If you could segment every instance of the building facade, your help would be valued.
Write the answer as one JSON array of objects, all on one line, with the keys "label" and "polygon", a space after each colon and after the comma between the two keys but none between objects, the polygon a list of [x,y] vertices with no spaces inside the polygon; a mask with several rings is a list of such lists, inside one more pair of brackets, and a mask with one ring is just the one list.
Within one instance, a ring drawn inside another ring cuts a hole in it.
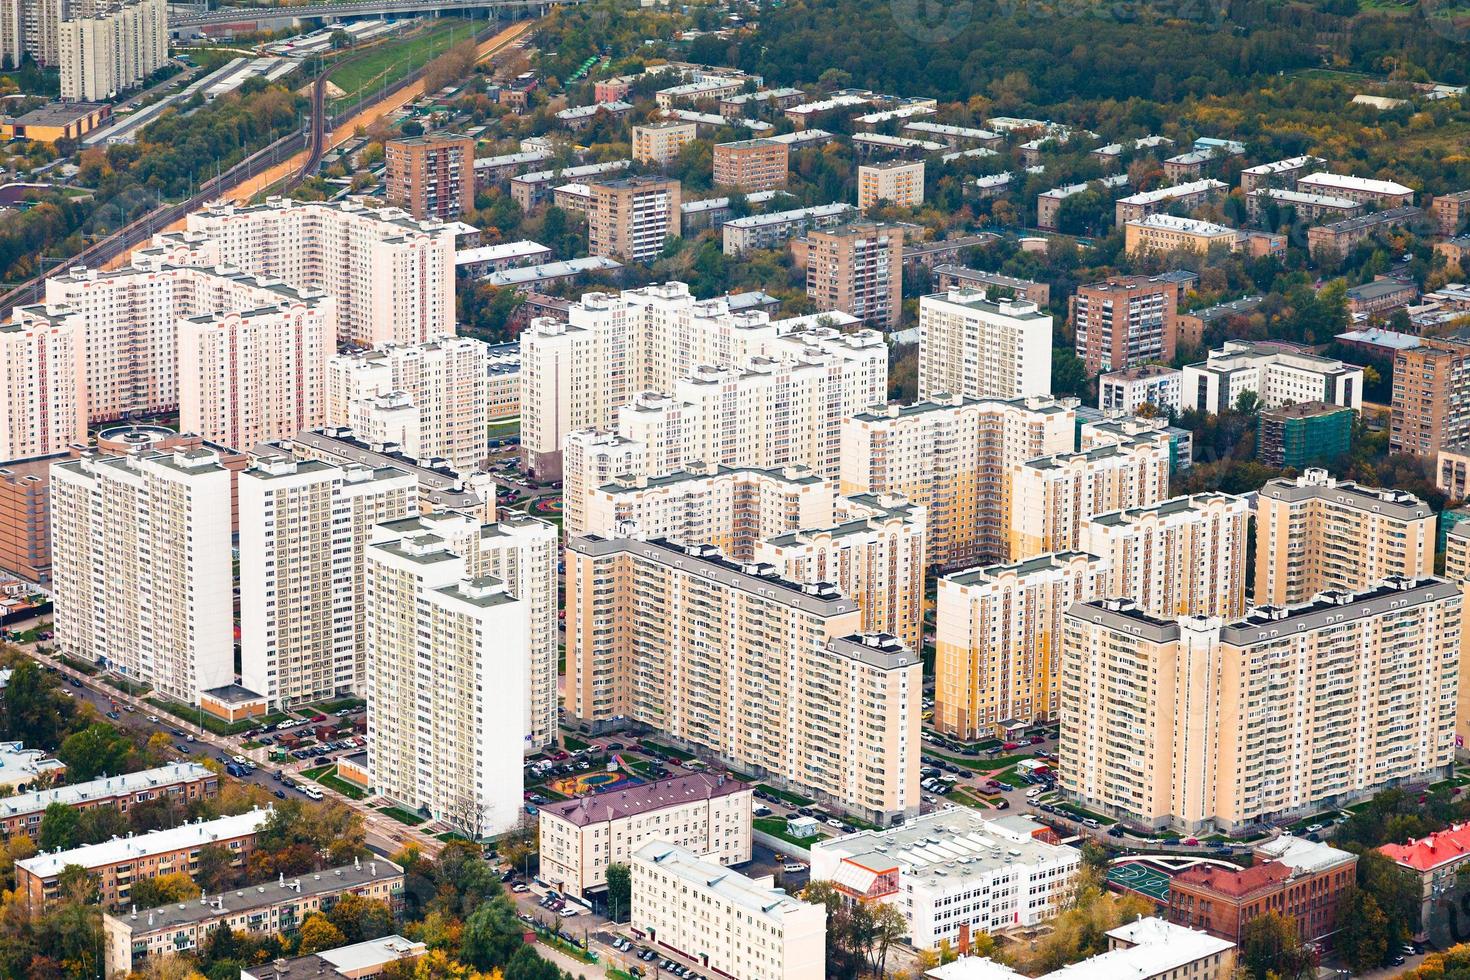
[{"label": "building facade", "polygon": [[729,143],[716,144],[713,149],[713,182],[716,187],[726,187],[746,192],[761,192],[784,188],[787,182],[789,147],[783,142],[764,139],[751,139]]},{"label": "building facade", "polygon": [[590,183],[591,200],[588,213],[589,254],[635,263],[650,262],[662,253],[667,239],[680,237],[681,231],[680,206],[681,196],[679,180],[647,176],[621,178]]},{"label": "building facade", "polygon": [[1394,362],[1389,440],[1389,451],[1431,457],[1444,448],[1461,444],[1470,438],[1470,345],[1444,340],[1424,338],[1417,347],[1396,351]]},{"label": "building facade", "polygon": [[[163,0],[116,0],[116,2],[82,4],[54,22],[60,73],[60,93],[63,100],[85,102],[107,102],[123,92],[138,86],[168,62],[168,40],[167,3]],[[50,19],[52,11],[66,10],[66,4],[36,3],[43,12],[41,16]]]},{"label": "building facade", "polygon": [[1185,410],[1194,410],[1216,414],[1236,406],[1241,395],[1248,392],[1254,394],[1260,407],[1273,408],[1301,402],[1320,401],[1362,410],[1363,368],[1338,360],[1248,341],[1227,340],[1221,348],[1210,351],[1206,361],[1187,365],[1183,368],[1181,406]]},{"label": "building facade", "polygon": [[858,166],[858,209],[864,212],[883,201],[898,207],[917,207],[923,204],[925,191],[925,164],[923,160],[914,161],[894,160]]},{"label": "building facade", "polygon": [[387,141],[384,146],[386,161],[386,199],[389,204],[402,208],[419,220],[454,221],[473,210],[475,191],[475,140],[470,137],[452,133],[432,133],[421,136]]},{"label": "building facade", "polygon": [[878,224],[854,223],[827,230],[814,230],[807,235],[806,280],[807,294],[819,308],[840,310],[871,326],[884,330],[895,329],[901,317],[902,267],[903,236],[898,229]]},{"label": "building facade", "polygon": [[1173,360],[1177,336],[1176,314],[1178,290],[1173,284],[1139,276],[1111,278],[1104,282],[1079,286],[1073,300],[1072,315],[1076,352],[1089,374],[1127,369],[1155,362],[1165,362]]},{"label": "building facade", "polygon": [[920,301],[918,388],[919,399],[932,399],[941,393],[966,397],[1012,399],[1051,394],[1052,318],[1031,302],[1009,299],[991,302],[982,291],[959,289],[923,297]]},{"label": "building facade", "polygon": [[1301,403],[1261,411],[1258,429],[1258,455],[1262,462],[1270,466],[1303,470],[1312,465],[1335,459],[1350,449],[1354,414],[1351,408],[1318,402]]},{"label": "building facade", "polygon": [[134,806],[165,798],[184,804],[217,794],[220,777],[199,763],[187,762],[23,793],[0,800],[0,837],[7,840],[20,833],[34,840],[40,840],[40,826],[47,807],[58,803],[77,811],[106,806],[125,814]]},{"label": "building facade", "polygon": [[86,354],[86,337],[77,318],[61,310],[48,310],[42,307],[26,307],[13,310],[10,322],[0,326],[0,460],[7,461],[58,453],[86,439],[85,393],[82,387]]},{"label": "building facade", "polygon": [[694,123],[671,120],[649,121],[649,122],[631,127],[632,155],[635,161],[661,167],[670,165],[676,161],[683,146],[695,140],[698,130]]}]

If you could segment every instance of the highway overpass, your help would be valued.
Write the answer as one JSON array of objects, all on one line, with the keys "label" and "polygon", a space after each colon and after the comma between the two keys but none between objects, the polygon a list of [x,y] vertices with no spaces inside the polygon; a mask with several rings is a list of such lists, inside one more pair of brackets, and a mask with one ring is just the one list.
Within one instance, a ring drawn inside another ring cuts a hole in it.
[{"label": "highway overpass", "polygon": [[435,12],[444,14],[469,13],[488,10],[524,11],[534,16],[541,16],[557,3],[575,3],[581,0],[344,0],[340,2],[312,3],[295,6],[261,7],[228,7],[205,11],[183,7],[170,8],[169,28],[199,28],[217,25],[270,20],[324,18],[377,17]]}]

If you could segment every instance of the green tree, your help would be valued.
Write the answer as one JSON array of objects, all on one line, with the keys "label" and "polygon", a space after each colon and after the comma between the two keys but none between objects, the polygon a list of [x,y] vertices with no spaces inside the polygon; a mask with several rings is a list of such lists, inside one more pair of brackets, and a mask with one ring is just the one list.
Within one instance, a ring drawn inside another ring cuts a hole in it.
[{"label": "green tree", "polygon": [[1077,357],[1074,350],[1069,347],[1054,347],[1052,353],[1051,390],[1056,397],[1072,396],[1080,398],[1085,402],[1089,402],[1091,386],[1083,361]]},{"label": "green tree", "polygon": [[625,864],[614,862],[607,866],[606,877],[610,917],[616,922],[626,922],[631,908],[631,869]]},{"label": "green tree", "polygon": [[487,970],[507,964],[523,942],[523,927],[517,918],[514,905],[502,895],[480,905],[464,921],[460,959],[480,970]]},{"label": "green tree", "polygon": [[130,828],[128,817],[115,807],[107,806],[97,806],[80,811],[77,822],[77,840],[85,844],[98,843],[126,835]]},{"label": "green tree", "polygon": [[12,665],[12,674],[5,690],[3,702],[6,737],[23,742],[29,746],[50,749],[56,748],[63,729],[61,699],[55,692],[54,682],[30,659],[22,659]]},{"label": "green tree", "polygon": [[97,723],[67,737],[57,751],[57,757],[68,765],[68,778],[74,781],[84,781],[94,779],[104,774],[118,774],[129,770],[129,760],[135,748],[121,730],[111,725]]},{"label": "green tree", "polygon": [[1293,980],[1310,967],[1312,955],[1301,946],[1296,921],[1275,911],[1250,919],[1243,931],[1241,945],[1241,965],[1247,976],[1255,980],[1267,980],[1268,975],[1279,977],[1283,980]]},{"label": "green tree", "polygon": [[1389,919],[1372,895],[1355,887],[1346,891],[1340,899],[1337,923],[1338,931],[1334,939],[1334,944],[1341,956],[1356,973],[1363,973],[1386,964],[1391,941]]},{"label": "green tree", "polygon": [[40,848],[47,851],[68,850],[78,845],[79,812],[74,808],[62,802],[53,802],[47,806],[43,814],[40,829]]},{"label": "green tree", "polygon": [[228,848],[216,843],[209,843],[202,846],[199,851],[195,879],[203,890],[210,893],[219,893],[235,885],[238,877],[236,869],[232,867],[234,856]]},{"label": "green tree", "polygon": [[532,946],[522,945],[511,957],[503,970],[505,980],[561,980],[562,972],[558,967],[541,957]]}]

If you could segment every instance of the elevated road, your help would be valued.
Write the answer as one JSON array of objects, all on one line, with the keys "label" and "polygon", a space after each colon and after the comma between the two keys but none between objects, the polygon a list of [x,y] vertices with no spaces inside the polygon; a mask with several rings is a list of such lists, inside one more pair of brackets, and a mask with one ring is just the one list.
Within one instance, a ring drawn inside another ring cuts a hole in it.
[{"label": "elevated road", "polygon": [[436,12],[445,14],[466,13],[483,10],[524,10],[541,17],[553,6],[562,3],[578,3],[582,0],[345,0],[341,2],[312,3],[296,6],[258,7],[227,7],[204,12],[171,11],[169,22],[170,28],[187,28],[285,18],[313,19],[366,16],[379,17],[388,15]]}]

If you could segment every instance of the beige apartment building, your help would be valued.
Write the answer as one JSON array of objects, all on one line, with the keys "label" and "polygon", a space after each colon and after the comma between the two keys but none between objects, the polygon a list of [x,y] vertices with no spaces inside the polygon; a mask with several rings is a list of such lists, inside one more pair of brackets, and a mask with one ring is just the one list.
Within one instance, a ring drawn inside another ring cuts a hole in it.
[{"label": "beige apartment building", "polygon": [[1308,469],[1300,478],[1269,480],[1257,494],[1254,600],[1257,604],[1290,605],[1309,601],[1316,593],[1330,589],[1360,591],[1389,576],[1422,577],[1434,574],[1437,518],[1432,508],[1408,492],[1384,488],[1370,488],[1331,477],[1325,470]]},{"label": "beige apartment building", "polygon": [[591,197],[588,213],[589,250],[591,254],[631,263],[650,263],[661,254],[668,238],[677,238],[681,235],[680,182],[674,179],[650,176],[632,176],[588,183]]},{"label": "beige apartment building", "polygon": [[86,439],[85,395],[80,388],[85,357],[85,337],[78,319],[61,309],[48,310],[42,307],[17,307],[12,313],[10,322],[0,325],[0,460],[8,461],[57,453]]},{"label": "beige apartment building", "polygon": [[752,879],[707,860],[688,849],[661,840],[645,844],[634,853],[631,864],[633,933],[651,946],[685,955],[712,973],[749,980],[803,980],[823,974],[826,961],[826,907],[801,901],[775,887],[771,876]]},{"label": "beige apartment building", "polygon": [[405,209],[418,220],[455,221],[473,210],[476,186],[474,170],[475,140],[471,137],[445,131],[411,138],[388,140],[384,146],[386,165],[386,199],[389,204]]},{"label": "beige apartment building", "polygon": [[214,450],[200,448],[112,457],[90,455],[53,464],[51,471],[52,555],[57,649],[85,663],[96,663],[130,681],[152,685],[155,694],[188,704],[198,704],[200,691],[234,683],[232,532],[232,475]]},{"label": "beige apartment building", "polygon": [[1012,299],[989,300],[983,291],[963,288],[926,296],[920,299],[918,397],[931,400],[941,393],[955,394],[970,398],[1020,398],[1051,394],[1052,317],[1029,301]]},{"label": "beige apartment building", "polygon": [[813,230],[807,235],[806,274],[807,295],[821,308],[841,310],[871,326],[885,330],[896,328],[901,317],[902,265],[903,235],[898,228],[879,224],[853,223],[826,230]]},{"label": "beige apartment building", "polygon": [[522,809],[524,719],[530,640],[530,604],[511,595],[501,579],[474,570],[481,528],[468,518],[455,523],[463,538],[433,533],[445,523],[412,518],[378,525],[365,553],[366,587],[369,771],[375,791],[410,810],[423,809],[476,841],[517,827]]},{"label": "beige apartment building", "polygon": [[1461,589],[1441,579],[1393,577],[1361,592],[1329,591],[1302,605],[1258,607],[1237,621],[1203,617],[1160,619],[1143,613],[1130,599],[1110,599],[1077,606],[1067,615],[1062,667],[1060,764],[1062,788],[1079,803],[1145,825],[1196,833],[1214,829],[1233,831],[1268,821],[1339,807],[1398,782],[1441,779],[1453,767],[1462,611]]},{"label": "beige apartment building", "polygon": [[364,551],[376,524],[408,517],[418,512],[417,478],[402,470],[299,460],[283,453],[256,456],[251,467],[238,475],[241,685],[264,698],[272,708],[319,701],[366,689],[364,605],[365,593]]},{"label": "beige apartment building", "polygon": [[293,289],[319,289],[337,301],[337,342],[370,348],[389,343],[412,344],[455,333],[455,230],[451,224],[417,220],[399,208],[374,208],[350,202],[301,202],[272,197],[259,205],[216,204],[187,216],[186,231],[155,236],[153,248],[145,251],[164,263],[205,267],[229,266],[266,279],[278,279]]},{"label": "beige apartment building", "polygon": [[918,207],[923,203],[925,191],[925,164],[923,160],[913,161],[894,160],[870,164],[860,165],[858,169],[858,208],[865,212],[882,201],[900,207]]},{"label": "beige apartment building", "polygon": [[789,147],[785,142],[767,139],[749,139],[730,143],[716,144],[713,149],[713,182],[715,186],[736,189],[746,193],[779,190],[787,185]]},{"label": "beige apartment building", "polygon": [[1080,552],[1059,552],[1009,564],[973,568],[940,577],[937,591],[934,725],[940,731],[967,740],[1004,735],[1013,724],[1055,720],[1058,716],[1058,678],[1062,652],[1063,616],[1071,606],[1107,595],[1108,560]]},{"label": "beige apartment building", "polygon": [[[1470,624],[1465,621],[1470,615],[1470,522],[1461,520],[1449,525],[1446,534],[1445,563],[1445,578],[1459,586],[1465,601],[1462,607],[1461,650],[1461,663],[1466,663],[1470,653]],[[1456,733],[1464,744],[1470,744],[1470,672],[1461,671],[1458,692],[1456,722]]]},{"label": "beige apartment building", "polygon": [[263,309],[233,309],[183,319],[178,324],[179,422],[182,429],[237,451],[247,451],[259,443],[287,438],[304,429],[319,427],[325,419],[326,359],[335,347],[336,327],[335,301],[320,293],[300,295],[287,305]]},{"label": "beige apartment building", "polygon": [[474,470],[486,456],[490,370],[489,345],[474,338],[447,336],[407,345],[385,345],[374,350],[332,355],[327,361],[326,426],[351,426],[354,403],[402,392],[416,411],[420,456],[442,458],[458,471]]},{"label": "beige apartment building", "polygon": [[568,722],[583,730],[603,730],[631,722],[646,724],[699,751],[881,824],[917,812],[921,674],[920,659],[890,635],[861,635],[859,606],[829,585],[802,585],[780,578],[770,566],[730,563],[709,547],[587,536],[569,540],[566,553],[567,673],[565,697]]},{"label": "beige apartment building", "polygon": [[1205,493],[1169,499],[1154,505],[1101,513],[1082,522],[1081,550],[1108,560],[1108,581],[1102,597],[1128,596],[1145,612],[1158,617],[1197,616],[1238,617],[1245,611],[1245,573],[1248,551],[1249,502],[1244,498],[1220,493]]},{"label": "beige apartment building", "polygon": [[1236,229],[1206,221],[1159,213],[1125,223],[1125,252],[1129,257],[1151,252],[1163,255],[1177,251],[1186,251],[1204,254],[1217,245],[1235,251],[1243,235]]},{"label": "beige apartment building", "polygon": [[1105,512],[1154,506],[1167,499],[1170,470],[1170,437],[1164,432],[1142,434],[1114,444],[1026,460],[1010,466],[1009,525],[1010,559],[1014,561],[1058,550],[1079,550],[1086,521]]},{"label": "beige apartment building", "polygon": [[629,864],[634,853],[648,842],[661,841],[690,849],[723,866],[741,865],[751,860],[753,787],[720,773],[702,772],[679,776],[586,797],[541,805],[538,826],[542,879],[565,894],[579,897],[606,887],[606,867],[611,863]]},{"label": "beige apartment building", "polygon": [[1072,450],[1076,443],[1076,412],[1071,405],[1048,398],[975,400],[942,394],[935,399],[906,406],[879,406],[842,420],[840,487],[843,494],[898,494],[926,511],[926,559],[931,566],[952,568],[1005,559],[1009,549],[1011,470],[1026,460]]},{"label": "beige apartment building", "polygon": [[695,123],[672,120],[649,121],[649,122],[631,127],[632,156],[635,161],[661,167],[668,166],[676,161],[683,146],[695,140],[697,136],[697,127]]}]

